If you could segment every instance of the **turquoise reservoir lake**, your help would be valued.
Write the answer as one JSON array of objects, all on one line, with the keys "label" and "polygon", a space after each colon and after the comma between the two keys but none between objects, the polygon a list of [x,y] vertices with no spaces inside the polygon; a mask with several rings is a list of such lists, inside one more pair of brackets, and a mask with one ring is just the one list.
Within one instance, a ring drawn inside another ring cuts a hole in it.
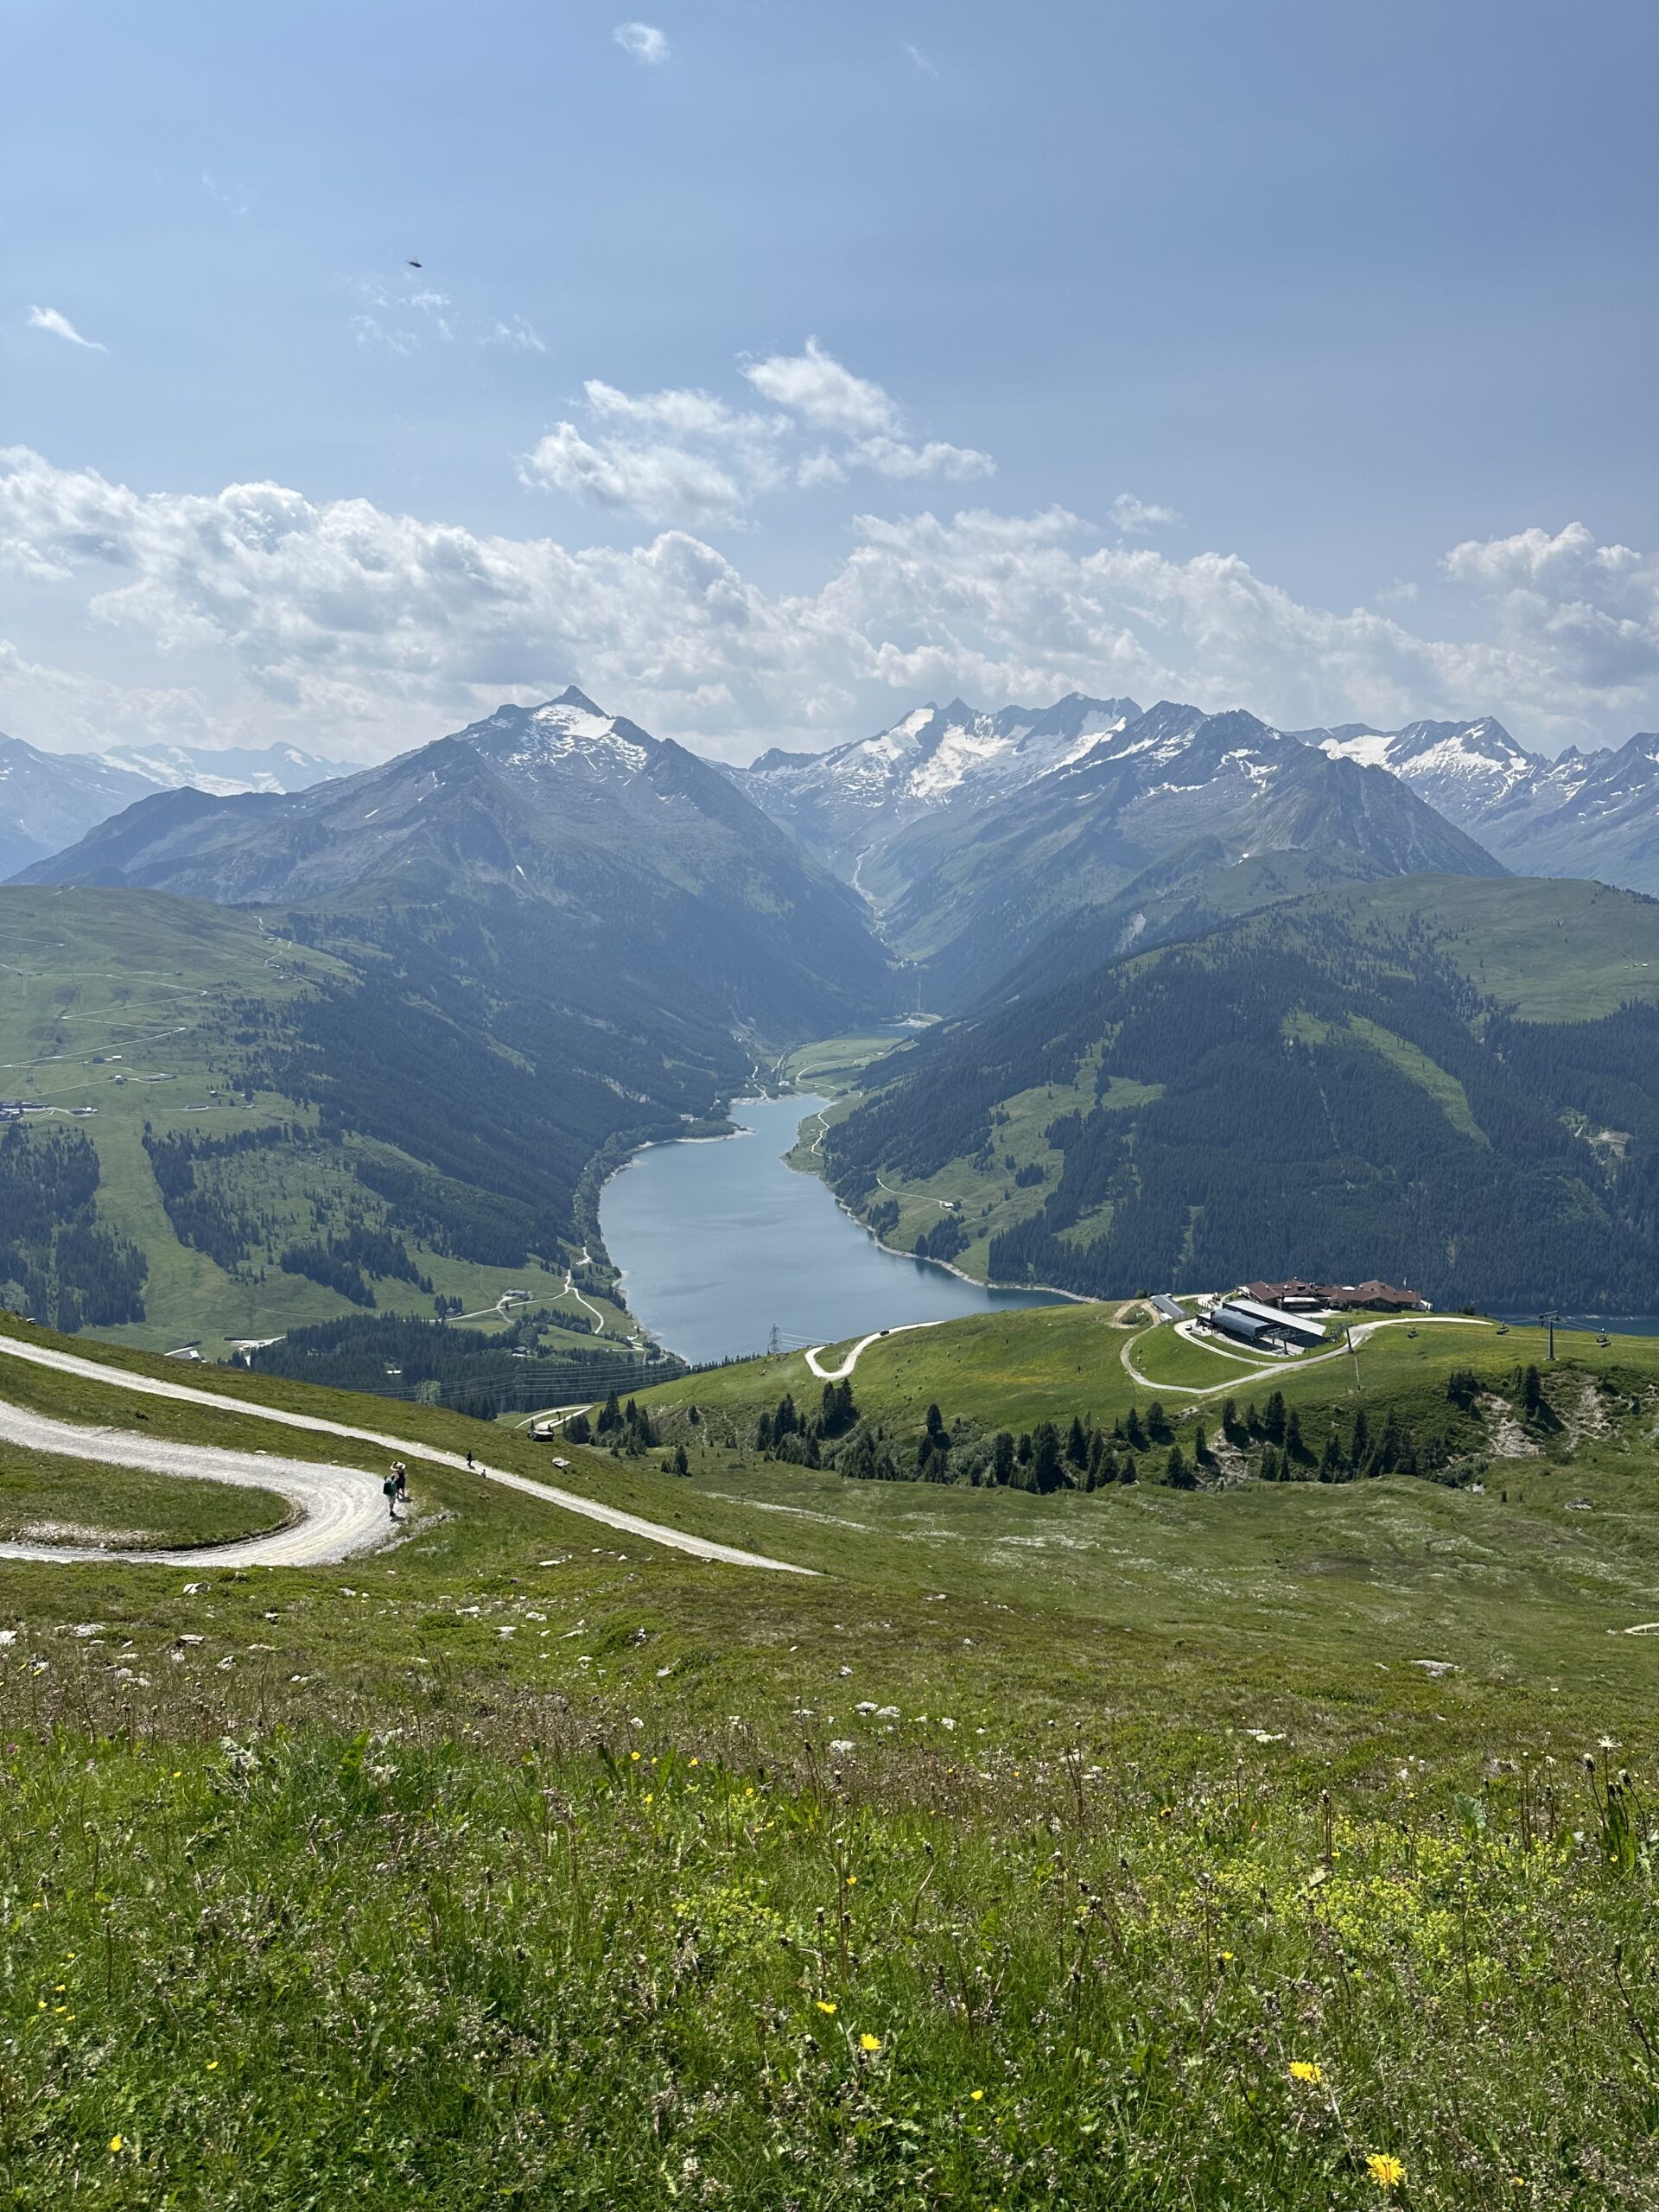
[{"label": "turquoise reservoir lake", "polygon": [[823,1182],[784,1164],[801,1122],[828,1102],[798,1095],[782,1099],[741,1099],[730,1109],[743,1134],[720,1141],[674,1142],[646,1148],[607,1183],[601,1198],[601,1227],[632,1311],[664,1346],[694,1363],[763,1351],[775,1327],[783,1348],[823,1344],[897,1325],[1057,1302],[1052,1294],[985,1289],[935,1265],[884,1252],[864,1229],[843,1213]]}]

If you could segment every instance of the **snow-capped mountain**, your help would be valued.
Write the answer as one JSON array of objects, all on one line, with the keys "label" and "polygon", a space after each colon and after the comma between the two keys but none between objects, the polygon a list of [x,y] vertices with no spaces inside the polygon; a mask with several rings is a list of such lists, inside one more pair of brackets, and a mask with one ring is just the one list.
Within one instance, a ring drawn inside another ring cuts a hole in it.
[{"label": "snow-capped mountain", "polygon": [[323,781],[353,772],[353,767],[283,744],[263,748],[210,749],[166,745],[145,746],[119,745],[105,749],[103,760],[138,776],[155,788],[193,788],[219,797],[251,792],[298,792]]},{"label": "snow-capped mountain", "polygon": [[1550,876],[1582,876],[1643,892],[1659,892],[1659,736],[1640,733],[1619,747],[1582,752],[1573,747],[1554,759],[1526,752],[1493,717],[1463,722],[1419,721],[1391,733],[1354,725],[1294,734],[1329,756],[1388,768],[1516,873]]},{"label": "snow-capped mountain", "polygon": [[862,861],[893,833],[923,815],[979,808],[1082,756],[1141,712],[1131,699],[1098,700],[1072,693],[1044,709],[1011,705],[993,712],[976,711],[957,698],[942,709],[929,702],[872,737],[854,741],[817,755],[768,751],[746,769],[727,772],[748,797],[849,879],[859,876]]},{"label": "snow-capped mountain", "polygon": [[340,765],[288,746],[214,751],[173,746],[117,746],[101,753],[55,753],[0,734],[0,880],[67,847],[151,791],[191,787],[219,797],[255,791],[295,792],[349,772]]},{"label": "snow-capped mountain", "polygon": [[1554,764],[1523,749],[1494,717],[1461,722],[1418,721],[1395,731],[1380,731],[1362,724],[1293,733],[1304,741],[1316,745],[1329,757],[1388,769],[1407,781],[1449,819],[1469,830],[1491,810],[1548,773]]},{"label": "snow-capped mountain", "polygon": [[975,813],[920,817],[890,837],[866,867],[862,879],[887,898],[883,921],[898,948],[930,965],[941,1007],[963,1004],[1079,909],[1106,906],[1156,863],[1201,849],[1206,868],[1224,868],[1273,853],[1319,853],[1350,871],[1501,875],[1496,859],[1386,769],[1326,755],[1242,711],[1211,715],[1191,705],[1164,701],[1047,774]]},{"label": "snow-capped mountain", "polygon": [[21,741],[0,734],[0,880],[76,841],[97,823],[143,796],[149,785],[137,776],[95,755],[63,756],[45,753]]},{"label": "snow-capped mountain", "polygon": [[352,912],[439,914],[460,938],[518,946],[553,988],[584,993],[586,1003],[647,1007],[653,1036],[685,1012],[789,1034],[791,1021],[861,1018],[891,1002],[887,962],[858,897],[760,810],[711,763],[600,709],[574,688],[539,709],[512,706],[386,764],[291,793],[213,796],[191,789],[156,791],[24,876],[29,883],[125,886],[231,903]]}]

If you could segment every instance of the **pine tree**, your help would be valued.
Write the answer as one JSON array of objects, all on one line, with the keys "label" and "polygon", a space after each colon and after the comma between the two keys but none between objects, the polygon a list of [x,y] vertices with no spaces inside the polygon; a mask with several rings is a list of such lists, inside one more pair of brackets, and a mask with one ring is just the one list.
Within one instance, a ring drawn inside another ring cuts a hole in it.
[{"label": "pine tree", "polygon": [[992,1471],[995,1481],[1001,1485],[1007,1485],[1012,1478],[1014,1466],[1014,1439],[1009,1432],[1003,1430],[997,1433],[993,1442]]},{"label": "pine tree", "polygon": [[1060,1487],[1063,1478],[1060,1439],[1058,1428],[1052,1422],[1045,1421],[1033,1432],[1031,1471],[1032,1487],[1039,1494],[1047,1495]]},{"label": "pine tree", "polygon": [[1154,1400],[1148,1407],[1146,1418],[1147,1434],[1154,1442],[1167,1442],[1173,1437],[1173,1429],[1160,1402]]},{"label": "pine tree", "polygon": [[1086,1468],[1088,1462],[1088,1441],[1080,1416],[1074,1414],[1069,1429],[1065,1449],[1065,1457],[1070,1465],[1079,1469]]},{"label": "pine tree", "polygon": [[1147,1431],[1142,1423],[1138,1406],[1131,1404],[1124,1425],[1124,1434],[1128,1444],[1136,1450],[1146,1450],[1148,1441]]},{"label": "pine tree", "polygon": [[680,1477],[689,1474],[689,1459],[683,1442],[676,1446],[672,1459],[673,1471]]},{"label": "pine tree", "polygon": [[1357,1471],[1362,1468],[1368,1454],[1370,1442],[1370,1427],[1363,1406],[1356,1410],[1348,1456],[1349,1465]]},{"label": "pine tree", "polygon": [[1319,1461],[1319,1478],[1321,1482],[1332,1483],[1342,1480],[1346,1471],[1346,1465],[1339,1436],[1334,1427],[1327,1434]]},{"label": "pine tree", "polygon": [[1287,1412],[1282,1391],[1275,1389],[1268,1398],[1262,1417],[1262,1430],[1268,1440],[1276,1446],[1281,1446],[1287,1438]]},{"label": "pine tree", "polygon": [[1309,1456],[1303,1439],[1299,1412],[1293,1408],[1288,1414],[1286,1424],[1284,1441],[1287,1455],[1299,1462],[1305,1462]]},{"label": "pine tree", "polygon": [[1188,1465],[1179,1444],[1171,1446],[1166,1464],[1164,1479],[1169,1486],[1183,1490],[1196,1487],[1196,1478]]}]

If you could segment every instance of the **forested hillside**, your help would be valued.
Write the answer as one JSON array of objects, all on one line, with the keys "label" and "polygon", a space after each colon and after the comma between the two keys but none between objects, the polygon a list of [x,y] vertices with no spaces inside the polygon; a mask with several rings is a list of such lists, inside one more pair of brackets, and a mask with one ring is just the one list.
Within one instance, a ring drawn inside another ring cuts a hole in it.
[{"label": "forested hillside", "polygon": [[[890,1239],[1014,1280],[1104,1294],[1293,1274],[1351,1280],[1376,1274],[1413,1286],[1440,1304],[1556,1301],[1586,1310],[1642,1311],[1659,1299],[1659,905],[1573,883],[1447,883],[1427,878],[1298,899],[1187,944],[1109,963],[1052,991],[935,1034],[906,1057],[904,1072],[828,1133],[823,1150],[835,1187]],[[925,1211],[912,1212],[893,1190],[927,1193]]]},{"label": "forested hillside", "polygon": [[[569,1332],[572,1351],[593,1336],[594,1311],[565,1290],[566,1267],[594,1237],[587,1198],[603,1160],[632,1141],[698,1128],[751,1064],[735,1038],[664,1009],[619,982],[609,1011],[573,1003],[520,914],[505,899],[456,918],[416,907],[365,917],[244,918],[204,902],[120,889],[64,892],[0,888],[0,1058],[11,1067],[6,1093],[35,1108],[0,1138],[0,1300],[66,1327],[109,1327],[158,1349],[200,1339],[211,1350],[353,1313],[473,1312],[519,1288]],[[626,1332],[626,1315],[602,1306],[612,1338]]]}]

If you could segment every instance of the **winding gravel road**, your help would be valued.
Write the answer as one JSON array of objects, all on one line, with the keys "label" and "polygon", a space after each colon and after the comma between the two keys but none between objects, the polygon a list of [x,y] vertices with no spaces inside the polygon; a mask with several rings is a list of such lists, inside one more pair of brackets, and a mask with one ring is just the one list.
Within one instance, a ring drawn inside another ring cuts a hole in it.
[{"label": "winding gravel road", "polygon": [[861,1353],[882,1338],[918,1329],[943,1325],[939,1321],[922,1321],[912,1324],[899,1325],[868,1334],[854,1344],[840,1365],[832,1370],[821,1365],[820,1355],[825,1348],[822,1345],[806,1350],[804,1355],[810,1371],[820,1379],[831,1382],[844,1379],[853,1374]]},{"label": "winding gravel road", "polygon": [[[384,1540],[391,1533],[378,1477],[359,1469],[170,1441],[110,1427],[58,1422],[0,1402],[0,1436],[28,1443],[22,1427],[32,1425],[35,1448],[104,1463],[269,1489],[291,1499],[307,1517],[264,1537],[183,1553],[167,1551],[121,1553],[0,1544],[0,1558],[60,1560],[124,1558],[163,1563],[308,1565],[340,1560]],[[8,1357],[83,1377],[133,1395],[162,1397],[293,1428],[369,1444],[392,1457],[442,1465],[526,1494],[617,1532],[707,1561],[810,1576],[817,1571],[685,1533],[530,1478],[476,1462],[469,1470],[464,1455],[383,1433],[130,1372],[48,1346],[0,1336],[0,1359]]]}]

